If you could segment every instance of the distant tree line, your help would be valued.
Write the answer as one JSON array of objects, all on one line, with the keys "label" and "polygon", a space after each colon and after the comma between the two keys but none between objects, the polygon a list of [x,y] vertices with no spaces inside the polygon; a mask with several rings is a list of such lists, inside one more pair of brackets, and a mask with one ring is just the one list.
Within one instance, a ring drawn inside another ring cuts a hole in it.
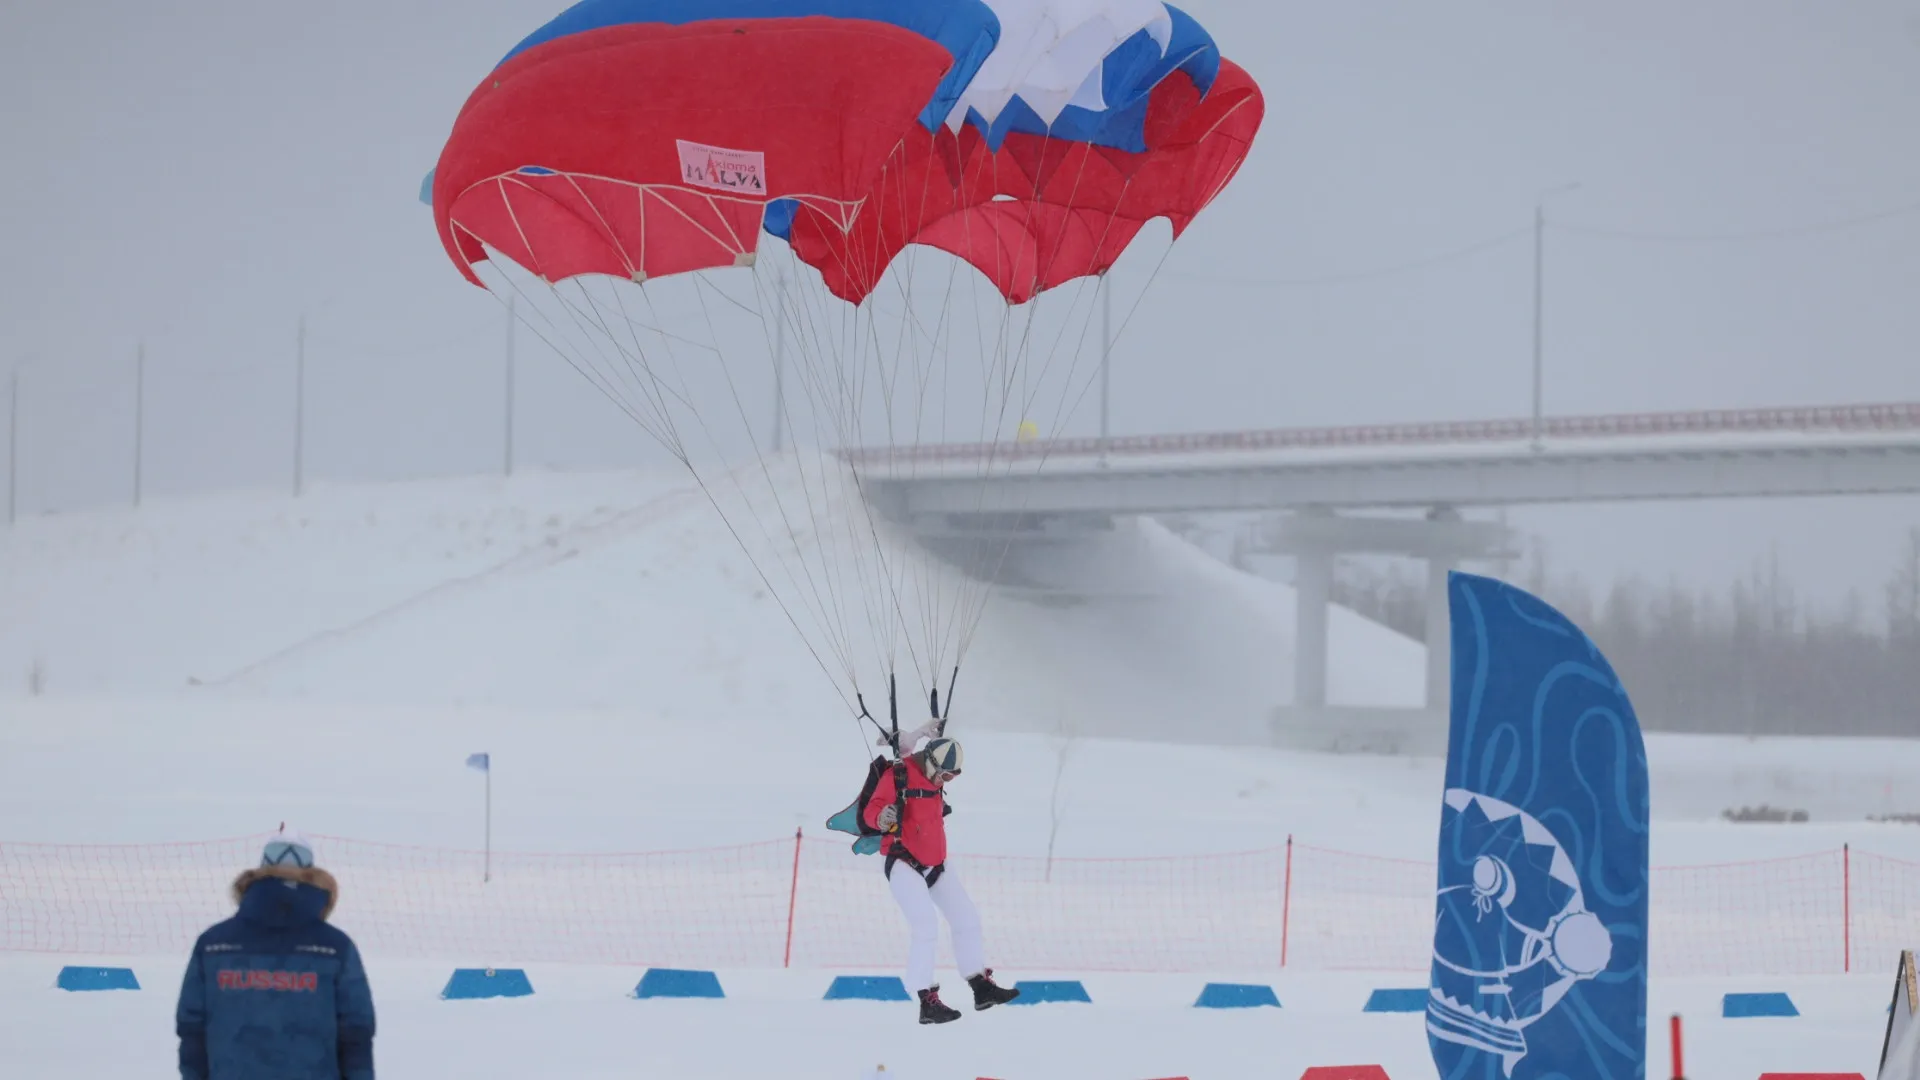
[{"label": "distant tree line", "polygon": [[[1509,578],[1564,611],[1595,639],[1627,686],[1644,728],[1672,732],[1766,734],[1840,734],[1920,737],[1920,528],[1909,533],[1902,552],[1875,601],[1855,593],[1826,611],[1803,601],[1770,560],[1720,592],[1687,589],[1675,581],[1660,587],[1635,576],[1615,583],[1600,595],[1577,575],[1553,573],[1540,547]],[[1423,638],[1426,601],[1424,567],[1408,561],[1375,566],[1349,560],[1340,563],[1333,600],[1411,637]]]}]

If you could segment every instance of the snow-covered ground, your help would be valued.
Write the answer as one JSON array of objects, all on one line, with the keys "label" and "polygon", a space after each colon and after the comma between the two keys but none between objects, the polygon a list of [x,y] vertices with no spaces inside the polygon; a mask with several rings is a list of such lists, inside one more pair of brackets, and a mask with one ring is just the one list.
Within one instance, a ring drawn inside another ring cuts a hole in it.
[{"label": "snow-covered ground", "polygon": [[[1082,980],[1093,1003],[1005,1007],[930,1029],[914,1024],[908,1004],[822,1000],[830,974],[811,971],[718,971],[727,1000],[634,1000],[640,969],[529,965],[532,998],[440,1001],[452,964],[367,961],[380,1021],[375,1060],[382,1076],[581,1080],[647,1077],[680,1080],[867,1080],[878,1064],[892,1080],[1147,1080],[1169,1076],[1206,1080],[1292,1080],[1313,1065],[1381,1064],[1394,1080],[1433,1076],[1422,1015],[1362,1012],[1371,989],[1408,984],[1378,977],[1322,975],[1270,978],[1282,1008],[1216,1010],[1191,1007],[1206,979],[1174,976],[1088,976]],[[1649,1076],[1666,1076],[1668,1015],[1684,1016],[1687,1075],[1748,1080],[1767,1072],[1875,1073],[1893,971],[1867,975],[1814,979],[1656,981],[1650,990]],[[51,988],[64,957],[0,956],[0,1037],[10,1076],[129,1080],[172,1076],[171,1011],[184,961],[179,958],[97,958],[131,963],[143,987],[139,992],[68,993]],[[1790,1018],[1720,1019],[1723,993],[1788,991],[1802,1015]],[[1009,972],[1006,979],[1044,978],[1057,973]]]},{"label": "snow-covered ground", "polygon": [[[849,727],[828,683],[718,516],[683,471],[428,481],[312,491],[306,498],[226,496],[26,521],[0,537],[0,693],[53,695],[260,697],[351,703],[617,709],[683,729],[797,728],[828,738]],[[1095,567],[1118,595],[1071,606],[1000,599],[988,604],[959,690],[964,726],[1210,742],[1261,742],[1273,708],[1291,701],[1292,589],[1238,574],[1148,522],[1080,550],[1077,564]],[[1332,627],[1329,695],[1336,705],[1418,705],[1424,692],[1424,647],[1342,609]]]},{"label": "snow-covered ground", "polygon": [[[461,765],[469,752],[491,752],[495,849],[528,852],[626,852],[770,841],[819,824],[850,797],[870,748],[702,499],[669,475],[533,476],[316,490],[305,499],[234,496],[24,522],[0,540],[0,842],[84,844],[177,842],[258,833],[284,820],[325,836],[471,850],[481,839],[481,778]],[[1073,607],[996,599],[983,622],[956,714],[969,765],[955,788],[954,846],[960,853],[1093,858],[1226,853],[1300,842],[1410,860],[1431,858],[1439,762],[1303,754],[1257,745],[1266,710],[1289,699],[1292,590],[1230,570],[1151,524],[1112,535],[1081,561],[1129,588]],[[436,1000],[449,968],[474,958],[405,959],[373,953],[384,1071],[398,1075],[526,1076],[853,1077],[883,1061],[895,1077],[1295,1076],[1308,1065],[1378,1060],[1400,1077],[1430,1070],[1417,1017],[1359,1013],[1369,988],[1407,984],[1408,975],[1272,974],[1285,1008],[1224,1015],[1188,1007],[1205,977],[1006,971],[1011,979],[1085,974],[1094,1005],[1010,1009],[929,1032],[897,1007],[820,1002],[826,971],[723,971],[729,1002],[631,1001],[637,969],[532,965],[535,998],[471,1004]],[[1656,864],[1693,864],[1855,849],[1920,862],[1920,827],[1865,822],[1867,814],[1920,810],[1920,741],[1730,739],[1651,735]],[[29,1075],[166,1076],[169,1009],[182,958],[0,954],[0,1055]],[[1739,1076],[1769,1069],[1872,1070],[1893,958],[1865,957],[1853,977],[1654,981],[1654,1015],[1687,1012],[1694,1074]],[[1416,704],[1423,682],[1420,647],[1346,612],[1332,640],[1332,694],[1346,704]],[[136,994],[66,994],[48,988],[60,964],[129,962],[147,988]],[[1790,989],[1806,1015],[1792,1020],[1717,1020],[1721,992]],[[1718,821],[1722,808],[1763,803],[1809,809],[1812,822],[1774,826]],[[714,776],[752,777],[752,797],[716,796]]]}]

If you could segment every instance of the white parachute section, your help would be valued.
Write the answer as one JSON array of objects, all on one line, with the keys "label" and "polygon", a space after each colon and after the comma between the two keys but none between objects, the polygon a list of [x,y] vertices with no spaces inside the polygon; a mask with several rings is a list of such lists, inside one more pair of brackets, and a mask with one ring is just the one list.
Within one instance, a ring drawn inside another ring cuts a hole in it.
[{"label": "white parachute section", "polygon": [[948,126],[956,130],[965,122],[969,109],[979,113],[990,126],[1015,97],[1022,99],[1046,124],[1053,124],[1068,105],[1097,110],[1105,107],[1101,78],[1104,60],[1117,46],[1145,29],[1165,52],[1171,41],[1172,19],[1161,0],[984,0],[1001,24],[999,44],[986,59],[948,117]]}]

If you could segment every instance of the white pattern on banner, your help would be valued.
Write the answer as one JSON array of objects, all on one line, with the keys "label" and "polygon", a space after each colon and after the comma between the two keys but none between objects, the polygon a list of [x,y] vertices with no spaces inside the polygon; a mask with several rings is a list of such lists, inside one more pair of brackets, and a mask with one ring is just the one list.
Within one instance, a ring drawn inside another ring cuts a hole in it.
[{"label": "white pattern on banner", "polygon": [[717,147],[676,139],[683,181],[697,186],[737,194],[763,197],[767,194],[763,153]]}]

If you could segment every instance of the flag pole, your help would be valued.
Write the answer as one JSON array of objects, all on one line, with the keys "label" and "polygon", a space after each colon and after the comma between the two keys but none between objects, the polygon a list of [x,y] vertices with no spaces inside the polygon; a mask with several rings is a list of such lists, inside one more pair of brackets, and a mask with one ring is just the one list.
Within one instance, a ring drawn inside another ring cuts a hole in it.
[{"label": "flag pole", "polygon": [[477,769],[484,774],[484,813],[483,883],[491,882],[491,752],[481,752],[468,755],[466,762],[467,767]]}]

